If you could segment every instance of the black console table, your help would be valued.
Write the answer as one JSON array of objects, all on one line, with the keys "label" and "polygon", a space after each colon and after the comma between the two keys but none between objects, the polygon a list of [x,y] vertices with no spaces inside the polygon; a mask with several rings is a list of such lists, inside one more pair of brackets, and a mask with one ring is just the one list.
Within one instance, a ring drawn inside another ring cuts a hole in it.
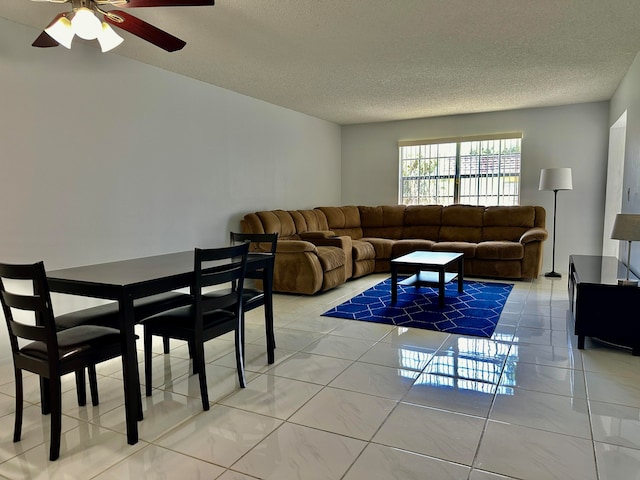
[{"label": "black console table", "polygon": [[618,286],[617,279],[626,277],[626,266],[615,257],[579,255],[570,255],[568,285],[570,302],[575,324],[575,333],[578,337],[578,348],[583,350],[586,336],[594,337],[606,342],[631,348],[633,355],[640,355],[640,317],[640,288],[633,286]]}]

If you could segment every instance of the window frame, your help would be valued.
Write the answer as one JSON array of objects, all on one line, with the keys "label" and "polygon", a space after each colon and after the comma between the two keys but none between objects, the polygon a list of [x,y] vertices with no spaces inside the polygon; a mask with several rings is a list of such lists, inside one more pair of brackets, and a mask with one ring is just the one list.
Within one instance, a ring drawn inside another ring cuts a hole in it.
[{"label": "window frame", "polygon": [[[522,171],[522,132],[509,132],[505,133],[398,141],[398,203],[407,205],[420,204],[440,204],[447,205],[460,203],[476,205],[520,205],[520,198]],[[487,155],[480,150],[475,153],[464,154],[461,149],[475,142],[478,149],[482,149],[482,142],[506,141],[517,140],[520,146],[514,166],[514,159],[505,158],[504,148],[500,143],[498,152]],[[404,176],[404,162],[415,161],[418,174],[412,176],[417,182],[414,188],[416,196],[405,196],[405,181],[410,176]],[[403,157],[403,147],[419,147],[427,149],[445,149],[444,154],[430,152],[413,158]],[[486,164],[481,163],[483,158],[490,162],[492,156],[498,159],[497,171],[479,173]],[[429,158],[433,162],[431,168],[442,169],[443,173],[435,175],[421,173],[420,170]],[[421,182],[428,181],[431,185],[431,194],[428,196],[421,194],[424,188]],[[472,172],[474,158],[477,158],[476,175]],[[465,174],[462,170],[463,165],[470,173]],[[460,182],[467,183],[468,188],[463,188]],[[426,197],[433,200],[421,201],[421,197]],[[491,197],[495,198],[495,202],[486,202]],[[507,194],[503,190],[510,186],[510,190]],[[517,176],[516,183],[511,179]],[[505,174],[504,168],[510,169]],[[479,183],[484,179],[485,185]],[[517,171],[511,170],[517,166]],[[455,154],[451,153],[455,147]],[[489,183],[494,184],[493,189]]]}]

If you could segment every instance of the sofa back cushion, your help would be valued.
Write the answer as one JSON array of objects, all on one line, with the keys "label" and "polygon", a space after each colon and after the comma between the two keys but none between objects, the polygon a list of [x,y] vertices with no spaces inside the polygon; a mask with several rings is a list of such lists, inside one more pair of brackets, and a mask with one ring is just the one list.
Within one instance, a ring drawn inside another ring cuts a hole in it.
[{"label": "sofa back cushion", "polygon": [[536,209],[532,206],[491,206],[485,208],[482,235],[482,241],[494,241],[498,240],[517,241],[525,231],[535,226],[536,222]]},{"label": "sofa back cushion", "polygon": [[325,215],[320,211],[314,209],[312,210],[298,210],[289,212],[294,221],[296,229],[296,233],[299,234],[311,231],[325,231],[329,230]]},{"label": "sofa back cushion", "polygon": [[442,222],[440,232],[439,241],[452,242],[452,241],[477,243],[481,241],[482,237],[482,230],[485,206],[459,205],[450,205],[443,207],[442,213]]},{"label": "sofa back cushion", "polygon": [[250,214],[244,216],[243,229],[247,229],[251,233],[279,233],[279,239],[285,240],[300,239],[299,234],[311,231],[325,231],[329,230],[325,216],[323,212],[315,210],[296,210],[288,211],[282,210],[262,211],[256,212],[255,216]]},{"label": "sofa back cushion", "polygon": [[325,215],[329,229],[339,236],[348,236],[356,240],[362,238],[362,231],[359,210],[357,206],[346,206],[336,207],[333,206],[329,207],[318,207],[317,209]]},{"label": "sofa back cushion", "polygon": [[270,211],[260,211],[256,213],[262,224],[265,233],[279,233],[279,239],[288,239],[297,238],[296,233],[296,226],[289,212],[282,210],[274,210]]},{"label": "sofa back cushion", "polygon": [[360,215],[363,237],[378,237],[390,239],[402,239],[405,205],[390,205],[388,206],[359,206]]},{"label": "sofa back cushion", "polygon": [[404,214],[404,226],[402,238],[406,239],[419,239],[438,240],[442,219],[442,211],[443,207],[440,205],[412,205],[406,207]]},{"label": "sofa back cushion", "polygon": [[260,218],[256,213],[249,213],[244,216],[240,223],[242,233],[253,233],[260,234],[265,233],[264,227]]}]

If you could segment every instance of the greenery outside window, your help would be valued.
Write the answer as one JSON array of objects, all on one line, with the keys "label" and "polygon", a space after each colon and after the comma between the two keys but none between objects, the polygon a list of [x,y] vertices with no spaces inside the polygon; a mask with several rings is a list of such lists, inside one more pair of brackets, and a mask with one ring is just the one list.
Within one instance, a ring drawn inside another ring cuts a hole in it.
[{"label": "greenery outside window", "polygon": [[407,205],[430,204],[448,205],[453,204],[484,205],[519,205],[520,198],[521,150],[522,133],[509,133],[497,135],[399,142],[400,183],[399,188],[399,203]]}]

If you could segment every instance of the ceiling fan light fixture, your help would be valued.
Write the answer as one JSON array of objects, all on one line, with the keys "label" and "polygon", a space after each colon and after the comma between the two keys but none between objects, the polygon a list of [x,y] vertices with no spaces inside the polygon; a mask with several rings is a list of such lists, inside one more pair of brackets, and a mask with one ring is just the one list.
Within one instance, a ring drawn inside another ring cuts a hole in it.
[{"label": "ceiling fan light fixture", "polygon": [[97,38],[100,44],[103,53],[107,52],[113,49],[122,43],[124,39],[117,34],[106,22],[102,22],[102,30],[100,34]]},{"label": "ceiling fan light fixture", "polygon": [[103,27],[100,21],[91,10],[85,7],[80,7],[75,12],[71,23],[74,33],[85,40],[92,40],[97,38],[101,34]]},{"label": "ceiling fan light fixture", "polygon": [[[72,11],[58,14],[31,45],[40,48],[54,47],[61,44],[67,48],[71,48],[71,43],[75,35],[86,40],[92,40],[97,39],[103,52],[108,52],[124,41],[110,26],[123,30],[169,52],[173,52],[181,49],[185,46],[186,42],[130,14],[117,10],[111,10],[112,7],[134,8],[149,7],[177,7],[215,5],[215,0],[35,0],[61,4],[70,3]],[[98,15],[103,15],[101,20]]]},{"label": "ceiling fan light fixture", "polygon": [[58,43],[68,49],[70,49],[72,41],[74,36],[74,32],[71,21],[66,16],[62,16],[49,27],[45,28],[45,32]]}]

